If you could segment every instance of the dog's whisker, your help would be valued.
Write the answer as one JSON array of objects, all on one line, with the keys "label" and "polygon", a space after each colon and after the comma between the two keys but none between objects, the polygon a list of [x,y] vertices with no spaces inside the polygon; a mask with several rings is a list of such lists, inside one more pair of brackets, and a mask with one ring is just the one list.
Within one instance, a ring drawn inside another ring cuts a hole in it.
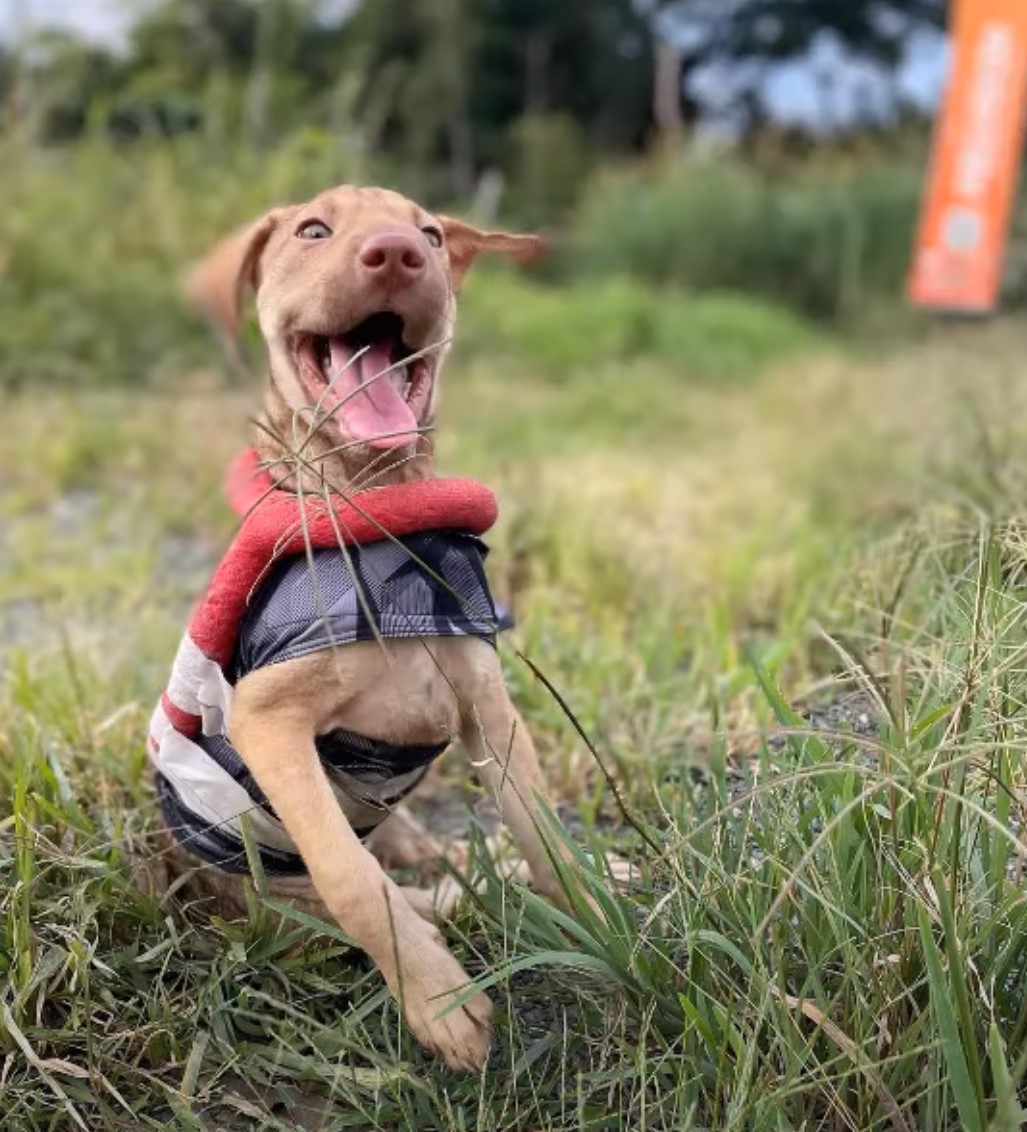
[{"label": "dog's whisker", "polygon": [[[323,496],[330,519],[334,526],[338,517],[335,509],[331,504],[331,495],[341,498],[363,518],[377,528],[380,534],[403,552],[411,561],[415,563],[477,617],[487,621],[492,619],[490,613],[468,605],[465,598],[416,554],[356,502],[352,488],[345,489],[331,482],[321,468],[316,471],[322,485],[319,493]],[[296,453],[296,466],[311,473],[315,472],[310,460]],[[305,531],[305,537],[309,542],[309,536]],[[301,506],[301,514],[306,510]],[[342,540],[337,530],[337,537]]]},{"label": "dog's whisker", "polygon": [[430,344],[404,358],[402,361],[393,363],[361,384],[341,398],[313,425],[310,433],[299,451],[304,451],[309,443],[324,424],[335,416],[351,399],[367,389],[372,384],[386,377],[397,370],[406,366],[412,361],[418,360],[445,346],[451,340],[447,338],[436,343]]},{"label": "dog's whisker", "polygon": [[[317,466],[336,456],[365,446],[367,441],[362,439],[349,441],[332,447],[322,452],[301,456],[300,449],[289,448],[277,457],[260,461],[259,469],[264,471],[290,464],[294,475],[300,466],[320,479],[321,469]],[[377,434],[375,439],[386,439],[394,437],[411,435],[428,436],[434,433],[435,425],[424,425],[416,428]],[[386,450],[373,458],[362,471],[373,471],[384,459],[388,459],[392,452]],[[350,485],[355,489],[363,489],[365,482],[359,472]],[[418,457],[419,452],[396,461],[396,466]]]},{"label": "dog's whisker", "polygon": [[[367,439],[349,441],[332,447],[323,452],[304,457],[313,463],[319,463],[336,455],[364,446],[368,443]],[[403,429],[398,431],[378,433],[372,439],[388,439],[400,436],[415,435],[424,436],[431,435],[435,430],[435,425],[425,425],[410,429]],[[373,458],[369,463],[374,464],[388,455],[388,450]]]},{"label": "dog's whisker", "polygon": [[375,472],[374,465],[377,461],[372,461],[363,472],[354,478],[353,485],[355,493],[367,490],[376,482],[385,476],[397,470],[401,467],[420,458],[420,453],[412,453],[395,460]]},{"label": "dog's whisker", "polygon": [[[416,451],[400,457],[395,450],[385,449],[366,464],[355,474],[351,482],[354,491],[365,490],[369,482],[379,479],[389,471],[411,461],[422,457],[423,453]],[[426,426],[417,430],[417,436],[429,436],[434,430],[432,426]],[[384,438],[394,434],[382,434]]]},{"label": "dog's whisker", "polygon": [[358,360],[368,352],[370,346],[364,346],[354,353],[341,368],[326,384],[313,408],[313,415],[311,424],[308,428],[308,439],[310,434],[309,429],[312,428],[325,398],[345,372],[355,365]]},{"label": "dog's whisker", "polygon": [[[429,646],[427,638],[423,633],[415,633],[412,638],[418,641],[427,653],[436,670],[452,691],[454,696],[458,695],[456,687]],[[347,565],[358,593],[361,589],[356,573],[353,569],[351,557],[346,547],[341,533],[335,523],[336,516],[333,507],[329,512],[334,516],[333,524],[340,547],[346,559]],[[391,540],[405,552],[410,560],[417,563],[430,574],[446,585],[422,560],[397,539]],[[372,618],[371,622],[376,637],[384,652],[386,647],[377,629],[376,624]],[[350,498],[346,501],[355,506]],[[326,491],[326,501],[330,502]],[[456,593],[455,589],[450,591]]]},{"label": "dog's whisker", "polygon": [[329,489],[325,483],[323,490],[323,496],[337,542],[354,586],[354,592],[377,642],[383,653],[387,653],[386,647],[369,601],[358,574],[354,567],[352,557],[340,527],[340,520],[332,503]]},{"label": "dog's whisker", "polygon": [[465,598],[421,558],[409,549],[401,539],[396,536],[364,509],[354,497],[352,491],[339,487],[325,476],[324,481],[331,493],[340,497],[363,518],[375,527],[385,540],[390,542],[406,555],[413,562],[475,616],[490,621],[492,616],[486,611],[478,609],[468,603]]}]

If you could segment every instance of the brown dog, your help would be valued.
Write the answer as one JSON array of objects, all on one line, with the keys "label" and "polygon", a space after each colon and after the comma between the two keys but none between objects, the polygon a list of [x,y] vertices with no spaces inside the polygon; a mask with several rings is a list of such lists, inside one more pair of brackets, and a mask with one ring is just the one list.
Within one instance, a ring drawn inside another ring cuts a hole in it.
[{"label": "brown dog", "polygon": [[[551,854],[559,851],[541,834],[538,805],[546,796],[534,745],[506,690],[496,649],[479,635],[355,642],[259,667],[238,679],[231,704],[230,740],[300,855],[310,877],[272,879],[271,892],[323,910],[376,962],[416,1037],[455,1068],[476,1069],[484,1065],[490,1042],[491,1003],[483,993],[453,1006],[468,979],[433,924],[433,894],[398,887],[381,864],[411,865],[440,848],[400,809],[364,844],[356,832],[375,818],[376,803],[334,791],[317,746],[320,737],[340,730],[404,749],[462,739],[476,773],[491,791],[538,888],[555,899],[562,894]],[[283,487],[303,494],[433,477],[430,429],[456,311],[455,292],[478,254],[490,251],[529,261],[540,250],[537,237],[483,232],[449,217],[435,216],[392,191],[344,186],[324,193],[306,204],[277,209],[219,246],[200,267],[192,283],[193,298],[230,335],[239,331],[243,294],[252,286],[269,357],[270,381],[256,447]],[[226,890],[239,879],[222,875]]]}]

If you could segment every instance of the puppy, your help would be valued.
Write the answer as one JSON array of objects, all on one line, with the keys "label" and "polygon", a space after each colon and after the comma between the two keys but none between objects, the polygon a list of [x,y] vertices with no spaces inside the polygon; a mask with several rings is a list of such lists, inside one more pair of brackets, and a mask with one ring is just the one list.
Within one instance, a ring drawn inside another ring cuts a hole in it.
[{"label": "puppy", "polygon": [[[215,249],[192,279],[191,296],[226,335],[238,334],[246,290],[253,289],[269,363],[269,385],[248,469],[256,484],[240,506],[248,518],[180,649],[170,684],[151,724],[150,742],[165,821],[182,864],[206,863],[217,892],[238,895],[246,864],[243,820],[248,821],[272,893],[331,917],[377,965],[417,1039],[455,1068],[474,1071],[485,1063],[491,1039],[491,1002],[480,992],[455,1005],[469,981],[433,923],[433,894],[396,885],[382,865],[411,865],[441,849],[398,804],[452,740],[460,739],[480,780],[488,786],[539,891],[561,897],[556,860],[568,854],[542,833],[546,794],[533,741],[508,695],[495,646],[497,616],[481,566],[484,550],[477,537],[495,517],[490,493],[476,484],[435,479],[430,435],[461,282],[479,253],[496,252],[526,262],[541,250],[537,237],[488,232],[426,210],[392,191],[343,185],[302,204],[274,210]],[[253,535],[252,525],[271,505],[278,518]]]}]

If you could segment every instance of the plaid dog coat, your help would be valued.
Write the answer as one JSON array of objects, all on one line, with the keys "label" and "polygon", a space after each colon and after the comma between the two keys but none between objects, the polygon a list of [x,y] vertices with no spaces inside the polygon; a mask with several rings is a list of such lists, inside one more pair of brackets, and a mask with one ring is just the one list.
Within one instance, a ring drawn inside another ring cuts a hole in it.
[{"label": "plaid dog coat", "polygon": [[[245,814],[265,871],[270,875],[302,875],[306,870],[287,832],[230,741],[230,709],[234,683],[254,669],[360,640],[474,635],[494,642],[496,631],[512,624],[492,601],[483,566],[487,549],[478,537],[496,521],[496,502],[490,490],[469,480],[438,479],[392,486],[362,493],[352,503],[341,497],[302,497],[276,489],[249,450],[235,463],[229,478],[229,500],[244,519],[180,642],[167,687],[150,720],[149,749],[164,821],[188,851],[228,872],[248,872],[240,821]],[[317,750],[336,796],[359,801],[376,818],[357,834],[366,837],[414,786],[448,745],[398,746],[338,729],[317,739]]]}]

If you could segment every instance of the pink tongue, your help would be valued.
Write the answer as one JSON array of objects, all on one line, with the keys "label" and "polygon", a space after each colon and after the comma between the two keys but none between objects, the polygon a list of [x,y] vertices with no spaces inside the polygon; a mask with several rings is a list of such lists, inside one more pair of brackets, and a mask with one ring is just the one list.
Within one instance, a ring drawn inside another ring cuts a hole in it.
[{"label": "pink tongue", "polygon": [[388,343],[373,343],[353,362],[353,352],[339,339],[333,337],[330,341],[332,373],[347,367],[347,375],[352,375],[353,381],[340,381],[336,386],[340,399],[347,398],[340,411],[347,431],[354,439],[366,441],[371,448],[384,449],[401,446],[412,441],[417,422],[409,406],[393,384],[398,375],[398,369],[379,377],[391,365],[391,349]]}]

